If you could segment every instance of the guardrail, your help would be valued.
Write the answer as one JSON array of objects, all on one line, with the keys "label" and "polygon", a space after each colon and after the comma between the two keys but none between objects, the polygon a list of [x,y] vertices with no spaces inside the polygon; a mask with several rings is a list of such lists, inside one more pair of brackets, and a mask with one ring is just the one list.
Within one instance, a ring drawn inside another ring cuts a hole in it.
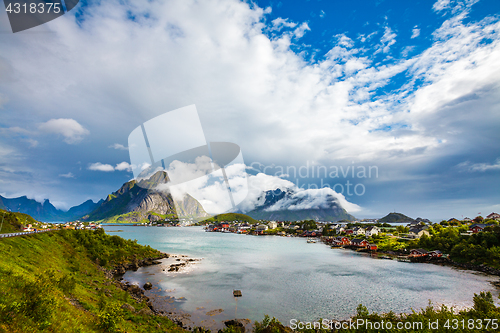
[{"label": "guardrail", "polygon": [[31,234],[47,232],[56,230],[58,229],[46,229],[42,230],[30,231],[24,232],[10,233],[0,234],[0,238],[5,238],[19,236]]}]

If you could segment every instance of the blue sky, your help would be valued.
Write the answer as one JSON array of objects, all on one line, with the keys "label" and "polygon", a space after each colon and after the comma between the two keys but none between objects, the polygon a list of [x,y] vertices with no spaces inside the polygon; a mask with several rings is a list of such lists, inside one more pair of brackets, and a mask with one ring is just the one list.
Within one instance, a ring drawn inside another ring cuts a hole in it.
[{"label": "blue sky", "polygon": [[[500,209],[500,2],[492,0],[384,1],[267,1],[245,2],[232,0],[180,1],[157,2],[115,1],[80,3],[72,12],[41,26],[12,35],[5,11],[0,16],[0,194],[9,197],[24,195],[40,200],[47,198],[63,209],[90,199],[97,201],[133,177],[126,145],[129,133],[142,123],[165,112],[195,103],[208,141],[236,142],[241,148],[247,165],[258,166],[251,173],[266,171],[268,188],[286,179],[304,189],[327,185],[335,189],[356,217],[380,217],[393,210],[436,220],[453,217],[484,215]],[[325,166],[328,170],[377,167],[377,176],[305,177],[279,176],[280,167],[291,170],[307,166]],[[347,193],[346,181],[358,186],[359,195]]]}]

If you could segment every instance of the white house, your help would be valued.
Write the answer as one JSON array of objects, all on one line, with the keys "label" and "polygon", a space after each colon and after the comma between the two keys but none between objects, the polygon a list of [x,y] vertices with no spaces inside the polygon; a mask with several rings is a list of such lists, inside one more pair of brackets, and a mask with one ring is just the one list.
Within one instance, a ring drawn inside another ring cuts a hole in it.
[{"label": "white house", "polygon": [[374,235],[378,235],[380,231],[380,229],[376,226],[371,226],[367,228],[365,233],[367,237],[373,236]]},{"label": "white house", "polygon": [[278,223],[275,221],[271,221],[268,223],[269,229],[276,229],[278,227]]},{"label": "white house", "polygon": [[365,235],[365,230],[363,228],[359,227],[355,227],[354,229],[353,227],[353,235]]},{"label": "white house", "polygon": [[268,230],[268,226],[263,224],[259,224],[256,228],[257,231],[263,231]]}]

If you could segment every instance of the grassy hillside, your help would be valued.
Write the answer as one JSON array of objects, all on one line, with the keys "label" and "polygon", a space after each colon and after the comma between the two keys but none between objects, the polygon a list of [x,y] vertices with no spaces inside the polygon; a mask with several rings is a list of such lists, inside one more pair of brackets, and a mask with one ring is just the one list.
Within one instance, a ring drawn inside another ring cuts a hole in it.
[{"label": "grassy hillside", "polygon": [[[39,223],[29,215],[21,213],[9,212],[4,210],[0,210],[0,222],[1,228],[0,233],[12,233],[22,231],[22,226],[25,225],[30,224],[34,225]],[[1,223],[3,219],[3,224]]]},{"label": "grassy hillside", "polygon": [[238,221],[247,222],[251,224],[259,223],[259,221],[249,216],[244,214],[232,213],[225,213],[227,214],[222,214],[216,215],[208,219],[203,221],[204,225],[206,223],[217,223],[223,221],[230,222],[234,221]]},{"label": "grassy hillside", "polygon": [[[94,231],[86,230],[60,230],[62,231],[0,239],[0,327],[0,332],[163,332],[184,332],[167,318],[151,315],[145,302],[139,303],[116,285],[114,281],[107,278],[96,262],[106,267],[119,263],[159,255],[158,251],[118,237],[106,235],[103,230]],[[132,305],[126,310],[122,308],[125,303]]]}]

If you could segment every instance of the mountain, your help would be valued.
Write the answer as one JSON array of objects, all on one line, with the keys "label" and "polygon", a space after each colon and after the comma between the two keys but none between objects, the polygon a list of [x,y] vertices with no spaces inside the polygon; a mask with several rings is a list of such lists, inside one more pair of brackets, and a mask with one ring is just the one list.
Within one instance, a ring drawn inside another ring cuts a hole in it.
[{"label": "mountain", "polygon": [[390,213],[377,221],[379,222],[398,223],[400,223],[411,222],[415,220],[403,214],[394,212],[392,213]]},{"label": "mountain", "polygon": [[101,205],[104,200],[102,199],[97,203],[96,203],[89,199],[83,203],[77,206],[72,207],[63,215],[65,215],[65,219],[66,221],[70,221],[78,219],[91,212]]},{"label": "mountain", "polygon": [[82,218],[85,220],[91,221],[104,220],[111,222],[139,222],[146,219],[158,219],[151,216],[170,217],[207,217],[209,216],[198,201],[187,194],[180,203],[177,211],[171,194],[167,192],[162,192],[155,189],[157,185],[168,183],[168,177],[165,172],[161,171],[156,173],[149,179],[137,181],[133,180],[126,183],[118,190],[108,195],[106,199],[94,210]]},{"label": "mountain", "polygon": [[69,221],[74,220],[88,213],[96,208],[97,204],[90,200],[87,201],[78,206],[72,207],[69,211],[65,212],[54,207],[47,199],[42,203],[24,196],[16,198],[5,198],[0,195],[0,209],[9,210],[13,212],[18,212],[30,215],[35,219],[39,221],[49,222],[58,221]]},{"label": "mountain", "polygon": [[254,210],[245,213],[255,219],[266,220],[291,221],[310,220],[308,219],[324,221],[355,220],[355,217],[347,213],[347,211],[341,207],[336,198],[329,194],[322,196],[312,196],[306,193],[298,192],[288,189],[285,191],[278,189],[264,192],[257,202],[259,203]]}]

